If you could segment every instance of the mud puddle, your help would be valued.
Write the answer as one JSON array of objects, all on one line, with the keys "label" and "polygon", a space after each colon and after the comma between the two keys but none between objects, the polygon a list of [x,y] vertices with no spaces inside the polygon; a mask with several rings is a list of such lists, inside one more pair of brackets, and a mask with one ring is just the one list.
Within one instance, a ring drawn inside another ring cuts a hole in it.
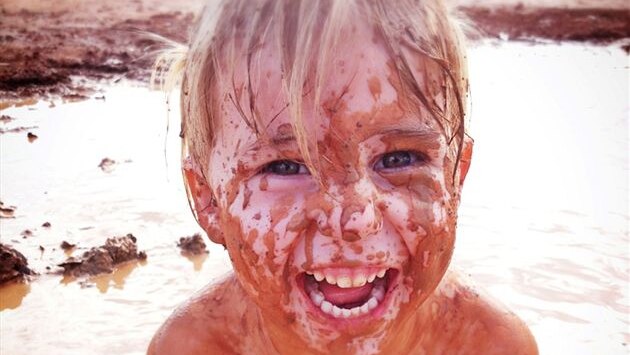
[{"label": "mud puddle", "polygon": [[[464,195],[454,264],[510,307],[531,326],[543,354],[626,354],[629,340],[628,245],[628,187],[627,56],[621,48],[578,45],[530,45],[496,42],[478,45],[469,52],[473,94],[472,133],[476,140],[475,155]],[[229,260],[222,248],[204,240],[208,254],[183,257],[177,244],[186,245],[179,237],[199,231],[187,205],[179,171],[176,100],[171,101],[171,132],[166,135],[167,111],[165,95],[122,82],[111,87],[99,87],[100,92],[83,102],[43,101],[1,111],[12,119],[0,122],[1,128],[30,127],[38,139],[29,143],[25,131],[0,134],[0,198],[4,217],[0,221],[0,241],[20,250],[39,274],[31,284],[11,284],[0,288],[0,353],[15,354],[54,353],[143,354],[153,333],[176,306],[196,290],[230,270]],[[126,263],[107,274],[79,280],[41,273],[72,256],[77,257],[111,236],[129,233],[137,237],[137,249],[147,251],[148,261]],[[25,239],[21,234],[27,228],[32,233]]]}]

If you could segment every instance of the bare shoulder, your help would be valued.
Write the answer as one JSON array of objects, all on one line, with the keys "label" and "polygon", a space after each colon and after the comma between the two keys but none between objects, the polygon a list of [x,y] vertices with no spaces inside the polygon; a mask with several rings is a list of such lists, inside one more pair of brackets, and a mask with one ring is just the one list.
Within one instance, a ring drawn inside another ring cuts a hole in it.
[{"label": "bare shoulder", "polygon": [[460,273],[449,271],[442,281],[435,294],[430,300],[431,313],[435,321],[439,319],[440,327],[449,344],[458,350],[450,353],[465,354],[496,354],[525,355],[539,354],[534,337],[525,323],[516,315],[500,302],[476,288],[473,283]]},{"label": "bare shoulder", "polygon": [[229,354],[238,352],[238,346],[241,321],[246,313],[248,305],[242,290],[233,276],[231,276],[221,282],[209,285],[176,309],[155,334],[146,353],[150,355],[171,354],[201,354],[216,353]]}]

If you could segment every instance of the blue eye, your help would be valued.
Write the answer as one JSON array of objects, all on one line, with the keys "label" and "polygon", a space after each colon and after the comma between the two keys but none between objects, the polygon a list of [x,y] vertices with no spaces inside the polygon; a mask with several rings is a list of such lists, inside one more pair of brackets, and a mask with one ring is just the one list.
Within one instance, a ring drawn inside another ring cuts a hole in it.
[{"label": "blue eye", "polygon": [[278,160],[272,162],[268,164],[263,168],[263,172],[277,175],[281,175],[285,176],[287,175],[308,174],[309,172],[305,165],[294,161],[288,160]]},{"label": "blue eye", "polygon": [[393,151],[395,152],[386,153],[378,160],[374,166],[375,170],[396,169],[404,168],[416,164],[419,160],[420,162],[424,161],[424,158],[416,153],[408,151]]}]

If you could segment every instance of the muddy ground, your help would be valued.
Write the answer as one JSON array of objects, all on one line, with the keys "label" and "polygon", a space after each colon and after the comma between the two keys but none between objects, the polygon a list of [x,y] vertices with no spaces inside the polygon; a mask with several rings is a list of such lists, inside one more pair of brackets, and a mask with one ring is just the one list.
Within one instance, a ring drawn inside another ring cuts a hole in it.
[{"label": "muddy ground", "polygon": [[[185,43],[195,14],[200,8],[200,1],[184,0],[174,3],[161,0],[116,0],[105,2],[93,0],[60,0],[53,3],[29,0],[3,0],[0,9],[0,110],[25,97],[51,95],[79,99],[90,92],[90,84],[85,80],[103,79],[108,81],[126,79],[149,81],[151,64],[160,45],[147,34],[153,33]],[[462,12],[478,30],[473,39],[496,38],[515,40],[546,39],[556,41],[588,41],[605,44],[624,39],[626,48],[630,35],[630,26],[627,6],[617,0],[585,1],[558,0],[545,2],[531,0],[523,2],[486,0],[477,2],[455,0]]]}]

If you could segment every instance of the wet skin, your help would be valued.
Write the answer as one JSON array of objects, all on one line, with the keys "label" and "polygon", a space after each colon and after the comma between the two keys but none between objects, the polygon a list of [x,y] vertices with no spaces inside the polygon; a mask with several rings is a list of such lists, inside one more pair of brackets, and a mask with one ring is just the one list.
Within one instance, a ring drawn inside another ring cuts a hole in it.
[{"label": "wet skin", "polygon": [[[405,98],[383,44],[368,26],[352,26],[353,40],[343,44],[344,52],[337,55],[321,93],[321,108],[314,110],[312,97],[305,97],[304,118],[308,135],[321,156],[317,167],[320,183],[305,165],[294,134],[280,82],[279,57],[270,45],[262,46],[262,60],[252,68],[256,105],[266,134],[256,135],[245,123],[233,103],[224,100],[204,180],[199,163],[191,162],[185,171],[200,223],[214,241],[226,246],[236,272],[222,282],[207,288],[175,312],[154,338],[148,353],[286,353],[336,353],[340,354],[401,353],[435,354],[446,353],[503,353],[536,354],[536,346],[526,326],[497,303],[482,297],[453,274],[445,275],[453,250],[460,192],[470,161],[472,142],[466,139],[460,165],[456,165],[456,144],[449,145],[440,125],[413,101]],[[418,57],[415,75],[429,92],[440,92],[429,87],[433,84],[431,66]],[[338,308],[336,312],[312,295],[313,288]],[[231,86],[217,88],[217,94],[225,98],[233,90]],[[246,84],[245,77],[235,77],[236,90]],[[249,107],[249,101],[242,99],[242,107]],[[367,307],[370,294],[376,299]],[[382,294],[374,297],[377,287]]]}]

